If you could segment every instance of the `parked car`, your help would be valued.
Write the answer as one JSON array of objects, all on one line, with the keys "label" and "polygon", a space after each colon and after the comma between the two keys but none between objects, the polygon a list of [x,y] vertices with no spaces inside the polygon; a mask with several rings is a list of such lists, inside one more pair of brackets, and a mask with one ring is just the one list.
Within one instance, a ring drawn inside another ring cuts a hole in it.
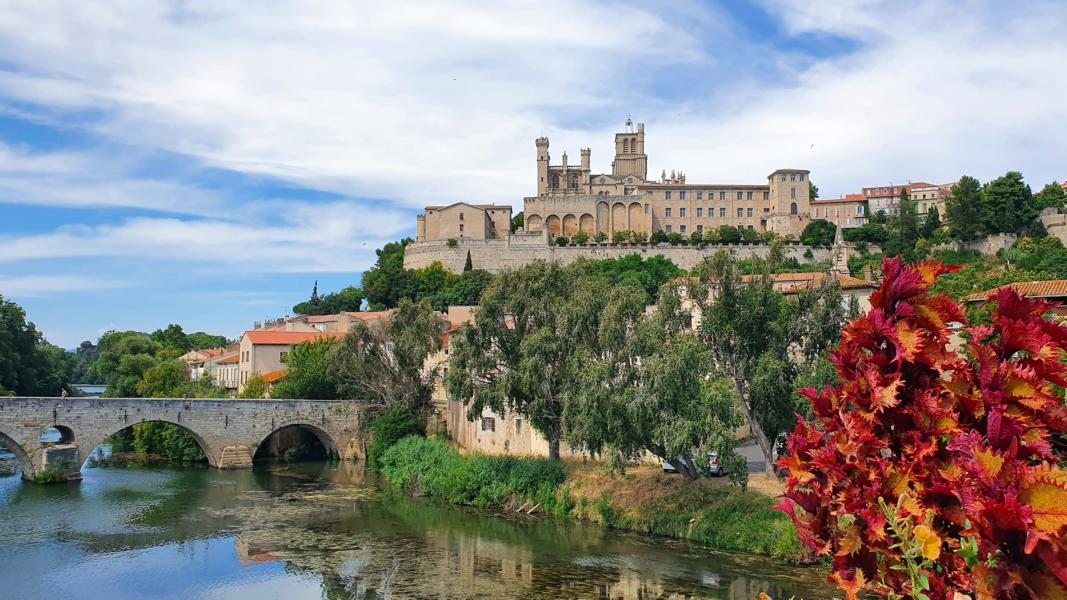
[{"label": "parked car", "polygon": [[[720,463],[718,459],[718,452],[708,452],[709,471],[712,476],[721,476],[724,474]],[[669,462],[665,460],[661,462],[662,471],[666,473],[676,473],[677,469]],[[688,464],[688,459],[682,458],[681,457],[675,460]]]}]

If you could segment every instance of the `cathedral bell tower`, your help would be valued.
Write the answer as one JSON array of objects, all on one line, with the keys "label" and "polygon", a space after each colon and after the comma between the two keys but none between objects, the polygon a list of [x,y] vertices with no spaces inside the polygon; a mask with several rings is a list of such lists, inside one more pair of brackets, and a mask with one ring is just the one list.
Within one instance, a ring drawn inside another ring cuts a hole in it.
[{"label": "cathedral bell tower", "polygon": [[612,166],[612,174],[618,177],[634,176],[647,181],[647,157],[645,153],[644,124],[638,122],[636,133],[633,129],[633,122],[629,117],[626,122],[625,131],[615,134],[615,156]]}]

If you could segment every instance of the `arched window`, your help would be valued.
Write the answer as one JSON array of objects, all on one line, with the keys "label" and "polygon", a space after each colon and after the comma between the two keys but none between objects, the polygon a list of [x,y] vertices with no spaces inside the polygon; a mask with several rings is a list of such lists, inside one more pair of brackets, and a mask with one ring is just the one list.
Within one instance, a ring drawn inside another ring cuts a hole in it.
[{"label": "arched window", "polygon": [[629,140],[628,138],[624,138],[623,149],[623,153],[629,153]]},{"label": "arched window", "polygon": [[558,189],[560,186],[559,176],[557,174],[553,174],[550,178],[550,188],[554,189]]},{"label": "arched window", "polygon": [[636,138],[631,138],[630,143],[631,152],[635,154],[637,153],[637,142]]},{"label": "arched window", "polygon": [[577,189],[579,185],[579,178],[577,174],[573,174],[570,176],[569,187],[571,189]]},{"label": "arched window", "polygon": [[791,204],[790,214],[793,215],[797,215],[798,213],[798,206],[795,202]]}]

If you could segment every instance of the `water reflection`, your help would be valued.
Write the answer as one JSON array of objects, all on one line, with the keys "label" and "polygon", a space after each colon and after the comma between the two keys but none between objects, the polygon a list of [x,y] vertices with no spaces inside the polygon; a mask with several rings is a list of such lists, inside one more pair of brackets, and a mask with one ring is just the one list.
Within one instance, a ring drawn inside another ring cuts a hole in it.
[{"label": "water reflection", "polygon": [[11,598],[54,596],[66,590],[70,597],[144,598],[327,598],[332,599],[437,598],[609,598],[613,599],[694,598],[749,599],[766,590],[773,598],[831,598],[835,593],[823,584],[821,571],[785,568],[766,561],[713,552],[684,543],[608,531],[599,527],[544,518],[493,516],[381,490],[356,466],[346,463],[269,467],[252,471],[219,471],[206,468],[88,468],[81,484],[36,487],[9,477],[0,481],[0,578],[13,584]]}]

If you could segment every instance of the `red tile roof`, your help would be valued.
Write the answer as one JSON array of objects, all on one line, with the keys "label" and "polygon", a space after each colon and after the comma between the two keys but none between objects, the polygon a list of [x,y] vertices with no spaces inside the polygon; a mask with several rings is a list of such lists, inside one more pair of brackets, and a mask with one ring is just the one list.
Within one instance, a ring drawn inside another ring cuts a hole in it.
[{"label": "red tile roof", "polygon": [[274,383],[282,379],[288,375],[287,371],[283,370],[277,371],[271,371],[266,373],[261,376],[264,382],[269,383]]},{"label": "red tile roof", "polygon": [[1067,298],[1067,280],[1048,280],[1044,281],[1018,282],[970,295],[965,300],[969,302],[976,302],[983,301],[1000,290],[1006,288],[1012,288],[1023,297],[1040,298]]},{"label": "red tile roof", "polygon": [[235,354],[222,358],[216,362],[218,364],[234,364],[239,363],[239,358],[240,358],[239,354]]},{"label": "red tile roof", "polygon": [[305,342],[326,338],[343,338],[346,334],[342,332],[325,333],[316,331],[314,332],[303,332],[268,330],[251,330],[245,332],[245,335],[253,345],[293,345]]}]

